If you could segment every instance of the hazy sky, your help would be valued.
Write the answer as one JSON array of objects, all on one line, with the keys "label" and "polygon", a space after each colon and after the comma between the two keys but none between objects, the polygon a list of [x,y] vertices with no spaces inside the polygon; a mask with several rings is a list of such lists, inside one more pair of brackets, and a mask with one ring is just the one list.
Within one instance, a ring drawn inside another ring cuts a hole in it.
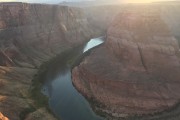
[{"label": "hazy sky", "polygon": [[[25,2],[38,3],[59,3],[63,1],[90,1],[88,0],[0,0],[0,2],[4,2],[17,1]],[[115,1],[120,2],[123,1],[130,2],[133,3],[131,2],[136,3],[146,3],[150,2],[163,1],[175,1],[173,0],[112,0]],[[107,1],[113,1],[111,0],[104,0]],[[176,0],[179,1],[180,1],[180,0]]]},{"label": "hazy sky", "polygon": [[13,1],[11,2],[18,1],[25,2],[29,2],[42,3],[50,2],[55,3],[59,3],[63,1],[90,1],[88,0],[0,0],[0,2],[9,2]]}]

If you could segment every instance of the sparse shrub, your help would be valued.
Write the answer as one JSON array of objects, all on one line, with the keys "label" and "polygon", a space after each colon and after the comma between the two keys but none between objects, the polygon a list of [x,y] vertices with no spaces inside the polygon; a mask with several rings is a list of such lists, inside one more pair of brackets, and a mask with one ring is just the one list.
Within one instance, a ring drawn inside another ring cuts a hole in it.
[{"label": "sparse shrub", "polygon": [[5,85],[3,81],[1,79],[0,81],[0,88],[4,86]]}]

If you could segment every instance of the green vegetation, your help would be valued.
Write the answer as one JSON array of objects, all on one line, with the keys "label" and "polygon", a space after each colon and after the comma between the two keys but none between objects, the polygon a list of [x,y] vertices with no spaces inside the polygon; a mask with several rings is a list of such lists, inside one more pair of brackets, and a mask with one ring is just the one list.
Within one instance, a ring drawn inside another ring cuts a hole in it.
[{"label": "green vegetation", "polygon": [[28,114],[34,112],[38,109],[42,107],[46,107],[49,112],[50,112],[48,105],[48,98],[44,95],[41,93],[41,90],[43,81],[43,77],[47,70],[48,66],[50,62],[51,61],[47,62],[46,62],[40,66],[38,73],[35,75],[32,81],[32,88],[30,90],[30,98],[34,99],[35,103],[34,101],[33,106],[31,103],[28,108],[25,109],[20,113],[19,118],[20,116],[20,120],[24,120]]},{"label": "green vegetation", "polygon": [[[45,81],[45,76],[48,71],[49,68],[54,64],[58,62],[62,63],[61,62],[61,59],[63,62],[65,58],[66,59],[68,60],[67,62],[71,67],[73,63],[77,56],[77,54],[76,52],[81,49],[82,49],[81,46],[84,46],[84,42],[83,44],[79,45],[78,46],[73,48],[68,48],[70,47],[64,48],[64,50],[60,53],[62,54],[57,55],[48,61],[42,64],[38,69],[38,71],[34,76],[32,80],[32,86],[30,90],[30,99],[31,97],[34,101],[33,105],[29,105],[31,106],[27,108],[22,111],[19,116],[21,120],[25,119],[28,114],[34,112],[38,109],[42,107],[45,107],[53,116],[53,114],[50,110],[48,104],[48,97],[42,94],[41,91],[43,85],[44,79]],[[77,50],[75,50],[76,48]],[[0,84],[1,86],[1,82]]]},{"label": "green vegetation", "polygon": [[0,81],[0,87],[3,87],[4,85],[4,83],[1,79]]},{"label": "green vegetation", "polygon": [[40,66],[40,68],[38,72],[34,77],[34,79],[32,81],[33,85],[32,83],[31,96],[34,100],[36,100],[35,106],[39,108],[42,107],[46,106],[48,102],[48,98],[44,95],[41,93],[42,83],[43,85],[43,81],[44,77],[43,79],[45,73],[46,73],[48,66],[48,62],[44,63],[44,64]]},{"label": "green vegetation", "polygon": [[24,120],[25,119],[27,114],[34,112],[36,109],[34,107],[30,106],[30,107],[25,109],[21,112],[19,116],[20,120]]}]

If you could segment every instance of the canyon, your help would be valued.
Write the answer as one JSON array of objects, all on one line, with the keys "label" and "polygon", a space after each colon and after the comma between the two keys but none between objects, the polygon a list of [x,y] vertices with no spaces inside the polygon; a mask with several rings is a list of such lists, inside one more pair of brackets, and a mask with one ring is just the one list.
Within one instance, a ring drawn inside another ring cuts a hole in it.
[{"label": "canyon", "polygon": [[36,4],[18,3],[1,3],[0,6],[0,64],[0,111],[11,120],[15,120],[24,119],[29,120],[33,119],[52,120],[57,119],[43,106],[36,105],[36,100],[33,99],[31,94],[33,81],[32,80],[37,76],[38,70],[42,64],[57,56],[64,51],[72,48],[87,41],[93,36],[102,34],[96,29],[93,30],[90,24],[89,24],[85,15],[83,15],[83,11],[78,8],[69,7],[65,6],[51,5]]},{"label": "canyon", "polygon": [[[94,111],[102,113],[109,119],[117,119],[137,115],[143,115],[154,114],[175,107],[179,102],[179,66],[179,47],[178,40],[180,37],[180,8],[180,4],[172,2],[171,4],[157,3],[146,5],[138,5],[134,4],[95,6],[91,6],[83,8],[68,6],[41,4],[15,3],[0,3],[0,119],[21,120],[57,120],[54,114],[46,107],[47,101],[39,103],[40,99],[45,97],[42,95],[32,98],[32,90],[39,90],[34,92],[40,92],[40,90],[35,88],[36,84],[42,84],[42,78],[36,77],[47,69],[42,67],[47,65],[65,51],[71,49],[87,42],[92,38],[106,35],[106,42],[102,45],[92,50],[89,56],[85,57],[81,63],[72,70],[73,83],[75,87],[81,94],[87,98]],[[174,119],[170,114],[168,118]]]}]

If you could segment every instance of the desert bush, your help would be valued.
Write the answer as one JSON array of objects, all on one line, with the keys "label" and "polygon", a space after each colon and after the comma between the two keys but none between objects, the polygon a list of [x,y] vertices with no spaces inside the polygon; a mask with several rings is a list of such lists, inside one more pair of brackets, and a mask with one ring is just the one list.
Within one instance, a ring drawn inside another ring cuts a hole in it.
[{"label": "desert bush", "polygon": [[0,88],[4,86],[4,83],[1,79],[0,82]]}]

